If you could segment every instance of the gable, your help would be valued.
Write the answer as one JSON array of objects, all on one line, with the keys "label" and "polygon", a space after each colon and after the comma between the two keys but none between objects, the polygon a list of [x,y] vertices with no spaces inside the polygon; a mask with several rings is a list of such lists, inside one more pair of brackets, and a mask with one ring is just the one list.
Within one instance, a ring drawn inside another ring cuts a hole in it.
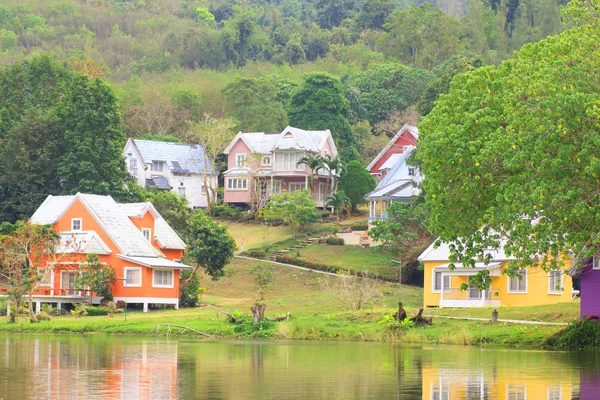
[{"label": "gable", "polygon": [[371,174],[378,174],[381,167],[389,158],[392,154],[402,154],[405,146],[416,146],[417,144],[418,132],[416,128],[405,124],[400,130],[371,162],[367,168]]}]

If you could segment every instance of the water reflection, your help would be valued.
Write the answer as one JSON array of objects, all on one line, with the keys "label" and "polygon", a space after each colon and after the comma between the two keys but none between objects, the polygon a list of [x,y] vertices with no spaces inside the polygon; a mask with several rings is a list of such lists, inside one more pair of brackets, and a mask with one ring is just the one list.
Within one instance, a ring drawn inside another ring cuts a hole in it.
[{"label": "water reflection", "polygon": [[0,399],[74,399],[310,399],[502,399],[555,399],[600,399],[600,356],[595,353],[578,353],[483,349],[464,347],[415,347],[387,344],[292,342],[217,342],[89,336],[51,336],[44,338],[24,336],[0,336]]}]

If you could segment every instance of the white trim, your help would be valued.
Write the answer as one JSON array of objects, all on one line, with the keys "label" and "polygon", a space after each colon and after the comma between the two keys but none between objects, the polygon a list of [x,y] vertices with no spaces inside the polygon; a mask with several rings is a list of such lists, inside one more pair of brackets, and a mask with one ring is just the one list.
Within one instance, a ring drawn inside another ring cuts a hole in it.
[{"label": "white trim", "polygon": [[418,140],[418,136],[415,136],[412,131],[409,127],[413,128],[418,131],[416,127],[405,124],[398,132],[388,143],[381,151],[371,162],[367,167],[367,170],[371,171],[374,166],[387,152],[394,144],[405,132],[409,132],[415,140]]},{"label": "white trim", "polygon": [[123,296],[117,297],[115,295],[114,300],[115,303],[120,300],[127,301],[125,302],[135,304],[139,303],[160,304],[174,304],[178,309],[179,303],[179,298],[167,297],[163,298],[159,297],[127,297]]},{"label": "white trim", "polygon": [[[441,276],[441,285],[444,289],[444,293],[450,293],[451,285],[451,275],[447,273],[448,272],[446,271],[436,271],[433,268],[432,273],[432,293],[441,293],[442,289],[438,290],[436,288],[435,281],[436,273],[439,273]],[[444,284],[443,279],[447,276],[448,278],[448,288],[444,287]],[[446,273],[445,275],[444,272],[446,272]]]},{"label": "white trim", "polygon": [[[152,270],[152,287],[155,288],[174,288],[174,282],[175,278],[174,269],[162,269],[156,268]],[[169,272],[171,275],[171,284],[169,285],[156,284],[156,273],[159,272]]]},{"label": "white trim", "polygon": [[[148,228],[141,228],[141,231],[144,236],[145,240],[146,239],[151,243],[152,239],[152,229]],[[146,232],[148,232],[148,236],[146,237]]]},{"label": "white trim", "polygon": [[[553,295],[562,295],[563,293],[563,276],[564,274],[562,270],[550,270],[552,271],[548,271],[548,294]],[[552,289],[550,285],[550,280],[552,279],[551,274],[554,274],[552,273],[556,273],[560,274],[559,276],[560,280],[559,289],[557,290],[555,285]]]},{"label": "white trim", "polygon": [[[236,177],[231,177],[226,180],[225,190],[230,191],[247,191],[248,189],[248,178]],[[234,180],[238,181],[238,186],[242,186],[240,187],[234,188],[232,183]],[[231,182],[231,186],[230,188],[230,184]]]},{"label": "white trim", "polygon": [[[547,399],[550,400],[562,400],[562,384],[558,384],[560,385],[548,386],[547,389]],[[551,389],[558,390],[558,392],[552,393],[552,398],[551,395]],[[558,397],[555,397],[554,394],[558,394]]]},{"label": "white trim", "polygon": [[[71,221],[71,231],[75,232],[79,232],[83,231],[82,218],[72,218]],[[75,229],[73,224],[78,221],[79,223],[79,229]]]},{"label": "white trim", "polygon": [[60,275],[59,292],[72,290],[74,292],[79,294],[69,294],[65,296],[81,296],[81,291],[79,290],[67,288],[63,288],[63,274],[66,273],[73,273],[77,274],[79,272],[76,270],[60,270]]},{"label": "white trim", "polygon": [[242,132],[240,131],[232,140],[228,146],[227,146],[223,152],[225,154],[229,155],[230,152],[237,142],[241,139],[251,152],[255,152],[255,151],[244,138]]},{"label": "white trim", "polygon": [[[527,399],[527,385],[525,384],[519,384],[507,383],[506,386],[506,400],[510,400],[509,394],[509,388],[510,386],[513,390],[513,394],[521,395],[522,394],[523,395],[522,399],[525,400]],[[524,389],[521,391],[516,392],[519,389]]]},{"label": "white trim", "polygon": [[[246,167],[247,153],[236,153],[235,156],[235,167],[239,168]],[[242,156],[243,158],[243,163],[240,164],[239,160]]]},{"label": "white trim", "polygon": [[[261,160],[261,166],[271,166],[272,164],[272,156],[269,154],[265,154],[267,155],[262,155]],[[267,163],[264,162],[267,157],[269,160],[269,162]]]},{"label": "white trim", "polygon": [[[125,279],[123,282],[123,287],[142,287],[142,280],[143,282],[142,273],[142,267],[124,267],[124,274],[123,278]],[[139,276],[140,280],[139,284],[128,284],[127,281],[127,272],[130,270],[137,270],[141,273],[140,274]]]},{"label": "white trim", "polygon": [[594,270],[600,270],[600,257],[596,256],[593,257],[592,268]]},{"label": "white trim", "polygon": [[527,294],[528,292],[528,279],[529,281],[528,275],[528,271],[525,267],[525,269],[520,270],[524,272],[525,287],[525,291],[514,291],[510,289],[511,276],[507,276],[507,293],[516,294]]}]

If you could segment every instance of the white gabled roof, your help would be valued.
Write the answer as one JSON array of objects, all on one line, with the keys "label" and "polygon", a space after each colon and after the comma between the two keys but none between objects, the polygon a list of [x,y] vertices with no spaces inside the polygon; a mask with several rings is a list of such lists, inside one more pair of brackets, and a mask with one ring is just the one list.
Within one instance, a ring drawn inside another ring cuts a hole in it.
[{"label": "white gabled roof", "polygon": [[228,155],[236,143],[241,140],[247,145],[252,152],[263,154],[271,153],[275,150],[302,150],[317,153],[321,152],[327,142],[329,142],[334,157],[337,153],[337,149],[331,135],[330,130],[316,131],[308,131],[288,126],[281,132],[277,133],[255,132],[239,132],[223,152]]},{"label": "white gabled roof", "polygon": [[379,169],[379,171],[386,170],[388,170],[394,167],[398,161],[402,156],[402,154],[393,154],[385,161]]},{"label": "white gabled roof", "polygon": [[[436,239],[418,258],[418,260],[423,262],[426,261],[449,261],[450,255],[450,249],[448,243],[442,242],[440,246],[435,248]],[[501,261],[513,260],[516,258],[507,256],[504,251],[505,240],[501,240],[499,249],[491,249],[486,253],[491,255],[494,262]]]},{"label": "white gabled roof", "polygon": [[414,149],[414,146],[409,146],[402,154],[395,154],[386,161],[385,165],[393,159],[395,159],[395,163],[390,170],[378,184],[376,188],[365,196],[365,200],[388,199],[398,201],[409,201],[420,194],[419,181],[417,175],[411,177],[406,175],[407,170],[403,168],[408,158]]},{"label": "white gabled roof", "polygon": [[116,256],[130,262],[140,265],[152,268],[178,269],[193,269],[193,267],[174,261],[163,258],[136,257],[120,255]]},{"label": "white gabled roof", "polygon": [[386,153],[404,133],[409,132],[417,141],[419,134],[417,127],[405,124],[398,132],[388,143],[381,151],[371,162],[366,168],[370,171],[374,166]]},{"label": "white gabled roof", "polygon": [[107,244],[93,231],[73,231],[69,232],[60,232],[60,241],[56,248],[56,252],[60,254],[74,253],[83,254],[88,254],[93,253],[105,255],[110,254],[111,250]]},{"label": "white gabled roof", "polygon": [[55,196],[49,195],[30,218],[29,222],[33,224],[44,225],[52,225],[58,221],[74,201],[76,196],[73,195],[69,196]]},{"label": "white gabled roof", "polygon": [[131,218],[142,218],[148,211],[154,216],[154,234],[161,248],[185,250],[186,246],[182,239],[178,235],[158,212],[151,202],[145,202],[143,203],[129,203],[119,204],[119,207]]}]

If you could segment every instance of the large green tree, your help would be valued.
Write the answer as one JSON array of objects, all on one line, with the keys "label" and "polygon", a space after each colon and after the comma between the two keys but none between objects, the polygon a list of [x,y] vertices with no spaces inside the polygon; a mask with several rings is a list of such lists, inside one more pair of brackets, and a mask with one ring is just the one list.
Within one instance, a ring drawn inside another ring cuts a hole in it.
[{"label": "large green tree", "polygon": [[313,73],[308,76],[292,97],[288,110],[288,118],[290,125],[303,129],[323,130],[330,129],[336,144],[341,148],[341,153],[346,161],[358,159],[358,154],[356,148],[357,143],[356,136],[348,120],[349,110],[349,103],[345,96],[345,91],[340,79],[328,73]]},{"label": "large green tree", "polygon": [[355,160],[347,164],[341,175],[339,183],[339,189],[344,192],[351,202],[352,212],[356,211],[358,205],[365,202],[364,197],[366,194],[375,189],[376,183],[373,177],[365,167],[360,162]]},{"label": "large green tree", "polygon": [[303,230],[307,224],[315,222],[319,220],[319,214],[316,210],[316,204],[313,196],[306,190],[299,190],[291,193],[285,191],[280,194],[273,194],[270,199],[261,210],[260,215],[261,219],[268,222],[278,221],[282,221],[287,224],[291,225],[298,230]]},{"label": "large green tree", "polygon": [[600,24],[594,24],[573,29],[535,44],[525,45],[516,55],[516,59],[504,61],[499,67],[485,67],[455,77],[448,94],[441,96],[433,110],[420,124],[419,153],[427,198],[431,207],[430,228],[451,244],[454,259],[470,265],[477,259],[486,260],[486,249],[498,247],[502,237],[506,238],[505,252],[518,260],[510,263],[509,274],[519,268],[540,265],[546,269],[559,268],[562,254],[571,253],[577,262],[597,254],[600,243],[597,220],[600,213],[597,190],[600,173],[600,157],[597,152],[600,145],[600,81],[595,78],[600,65]]}]

